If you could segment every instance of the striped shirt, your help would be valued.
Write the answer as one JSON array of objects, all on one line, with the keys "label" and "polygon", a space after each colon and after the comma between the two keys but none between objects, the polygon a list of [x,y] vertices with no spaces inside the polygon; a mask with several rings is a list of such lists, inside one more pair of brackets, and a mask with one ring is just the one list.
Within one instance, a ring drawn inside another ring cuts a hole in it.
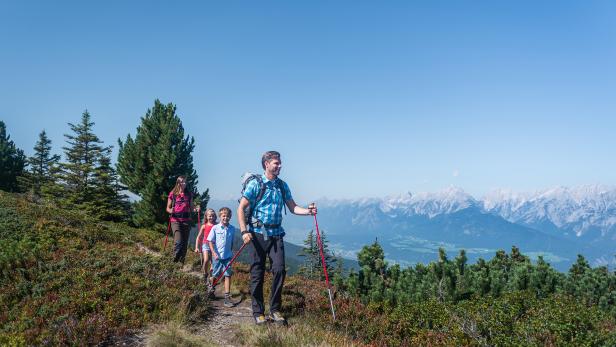
[{"label": "striped shirt", "polygon": [[[277,178],[273,180],[268,180],[266,176],[262,174],[262,179],[266,189],[260,201],[255,201],[260,192],[260,184],[256,179],[249,182],[245,190],[243,195],[250,203],[251,208],[253,212],[251,215],[264,224],[273,225],[280,225],[282,221],[282,212],[284,203],[281,189],[284,189],[286,201],[292,200],[291,192],[287,184],[281,180]],[[275,228],[255,227],[251,227],[254,232],[259,233],[266,231],[268,236],[284,236],[285,232],[281,225]]]}]

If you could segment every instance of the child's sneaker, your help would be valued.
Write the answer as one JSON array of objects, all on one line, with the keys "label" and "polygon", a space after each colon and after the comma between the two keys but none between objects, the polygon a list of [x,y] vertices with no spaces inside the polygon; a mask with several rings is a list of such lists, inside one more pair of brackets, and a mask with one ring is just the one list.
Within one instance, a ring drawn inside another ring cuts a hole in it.
[{"label": "child's sneaker", "polygon": [[258,325],[264,325],[267,321],[264,315],[262,314],[253,318],[255,318],[255,324]]},{"label": "child's sneaker", "polygon": [[215,299],[215,291],[216,289],[214,285],[213,287],[211,283],[210,283],[208,283],[207,288],[208,298],[211,299]]},{"label": "child's sneaker", "polygon": [[275,323],[283,325],[286,325],[286,320],[278,311],[270,313],[270,314],[268,318]]},{"label": "child's sneaker", "polygon": [[229,293],[225,293],[224,302],[223,304],[224,306],[229,308],[234,306],[234,305],[231,301],[231,297]]}]

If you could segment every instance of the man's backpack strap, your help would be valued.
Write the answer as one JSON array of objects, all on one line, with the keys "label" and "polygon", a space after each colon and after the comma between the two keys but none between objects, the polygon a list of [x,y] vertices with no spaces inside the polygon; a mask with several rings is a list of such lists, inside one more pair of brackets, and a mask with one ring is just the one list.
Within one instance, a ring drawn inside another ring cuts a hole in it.
[{"label": "man's backpack strap", "polygon": [[252,218],[257,216],[253,216],[256,210],[256,206],[263,196],[266,188],[260,175],[256,174],[251,174],[249,178],[244,181],[244,185],[242,190],[242,194],[245,191],[246,187],[252,179],[257,180],[259,187],[259,192],[255,200],[254,204],[249,204],[245,211],[246,224],[253,225]]},{"label": "man's backpack strap", "polygon": [[277,182],[282,195],[283,205],[285,215],[287,214],[286,201],[287,200],[286,197],[285,183],[282,179],[278,178],[277,177]]},{"label": "man's backpack strap", "polygon": [[262,199],[264,195],[266,190],[266,186],[263,181],[262,177],[259,175],[258,175],[254,178],[258,181],[259,187],[259,193],[256,198],[255,201],[255,208],[258,204]]}]

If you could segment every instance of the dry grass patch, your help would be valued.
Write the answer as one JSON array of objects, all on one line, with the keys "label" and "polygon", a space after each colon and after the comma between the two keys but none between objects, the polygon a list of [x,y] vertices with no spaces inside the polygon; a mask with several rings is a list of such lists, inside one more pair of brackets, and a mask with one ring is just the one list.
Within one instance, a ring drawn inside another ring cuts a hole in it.
[{"label": "dry grass patch", "polygon": [[169,323],[157,325],[149,329],[146,339],[146,346],[151,347],[168,347],[177,346],[181,347],[218,346],[205,337],[191,333],[186,327],[174,322],[169,322]]},{"label": "dry grass patch", "polygon": [[361,346],[361,345],[340,334],[312,325],[307,322],[299,322],[291,319],[289,327],[278,326],[273,324],[268,324],[262,327],[251,325],[244,325],[240,327],[237,337],[240,344],[247,346],[260,346],[264,347],[283,346]]}]

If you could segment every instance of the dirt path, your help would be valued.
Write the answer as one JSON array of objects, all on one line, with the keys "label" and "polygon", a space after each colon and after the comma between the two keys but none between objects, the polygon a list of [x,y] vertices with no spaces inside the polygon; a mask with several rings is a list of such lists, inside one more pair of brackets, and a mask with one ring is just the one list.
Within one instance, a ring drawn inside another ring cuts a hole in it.
[{"label": "dirt path", "polygon": [[210,303],[213,310],[209,320],[204,323],[201,332],[203,335],[210,336],[213,342],[222,346],[236,346],[233,341],[236,335],[237,331],[239,325],[248,324],[253,324],[252,312],[249,298],[243,298],[233,297],[234,302],[241,300],[235,307],[231,308],[224,307],[223,302],[224,294],[221,285],[216,289],[216,298]]},{"label": "dirt path", "polygon": [[[251,307],[251,299],[242,293],[232,298],[232,302],[237,303],[233,308],[228,308],[223,305],[224,299],[224,286],[221,282],[216,288],[215,297],[210,303],[211,313],[206,321],[194,327],[196,334],[203,336],[207,336],[212,343],[222,346],[239,346],[234,342],[238,327],[241,325],[254,323]],[[189,275],[202,279],[202,273],[193,270],[189,264],[183,266],[181,271]],[[157,257],[161,257],[161,254],[152,250],[141,244],[137,244],[138,249],[146,254]]]}]

